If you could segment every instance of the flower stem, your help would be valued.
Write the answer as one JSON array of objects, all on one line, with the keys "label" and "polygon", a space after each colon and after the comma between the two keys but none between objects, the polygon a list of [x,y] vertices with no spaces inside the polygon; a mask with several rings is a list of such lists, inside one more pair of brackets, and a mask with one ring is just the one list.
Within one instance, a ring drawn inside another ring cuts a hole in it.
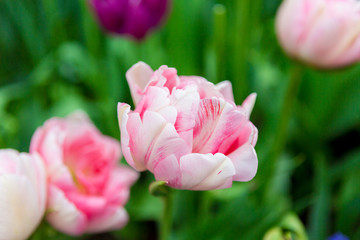
[{"label": "flower stem", "polygon": [[234,33],[233,40],[234,47],[233,56],[233,74],[232,78],[237,94],[233,97],[235,97],[235,102],[239,103],[241,101],[248,91],[247,70],[247,66],[249,58],[249,49],[251,32],[250,23],[250,10],[251,0],[240,0],[235,2],[236,15],[234,24],[234,28],[233,33]]},{"label": "flower stem", "polygon": [[170,235],[172,226],[173,204],[173,189],[167,186],[165,181],[156,181],[152,183],[151,183],[149,187],[149,191],[153,196],[162,198],[163,204],[163,211],[159,226],[159,239],[162,240],[168,240]]},{"label": "flower stem", "polygon": [[168,240],[171,232],[172,224],[173,201],[173,196],[170,192],[168,195],[164,196],[162,196],[163,204],[164,207],[163,210],[162,218],[160,224],[160,240]]},{"label": "flower stem", "polygon": [[278,119],[277,124],[276,130],[273,142],[269,152],[268,158],[266,161],[266,168],[267,174],[265,174],[265,179],[269,186],[270,183],[270,189],[268,185],[266,190],[270,190],[269,194],[271,194],[271,184],[273,180],[275,173],[278,160],[286,144],[288,129],[294,104],[300,84],[301,83],[303,66],[299,63],[295,62],[293,65],[291,70],[289,82],[282,103],[281,111]]}]

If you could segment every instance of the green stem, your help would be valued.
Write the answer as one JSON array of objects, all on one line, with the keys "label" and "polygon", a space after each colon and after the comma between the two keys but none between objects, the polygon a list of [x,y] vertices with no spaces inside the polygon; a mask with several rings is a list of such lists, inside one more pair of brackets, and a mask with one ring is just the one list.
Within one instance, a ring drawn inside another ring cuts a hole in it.
[{"label": "green stem", "polygon": [[172,224],[173,201],[173,195],[170,193],[162,197],[164,209],[163,207],[163,211],[162,218],[160,224],[160,240],[168,240],[171,232]]},{"label": "green stem", "polygon": [[219,82],[224,80],[225,78],[225,70],[224,66],[225,58],[224,53],[225,55],[225,46],[226,24],[227,26],[226,17],[227,17],[226,10],[225,6],[221,4],[216,4],[213,8],[214,24],[213,29],[214,27],[214,45],[216,56],[216,67],[215,82]]},{"label": "green stem", "polygon": [[198,207],[198,222],[201,223],[201,221],[202,221],[212,216],[210,216],[212,201],[212,197],[209,191],[202,191],[200,192],[199,193],[200,201]]},{"label": "green stem", "polygon": [[162,216],[160,220],[159,229],[159,239],[162,240],[168,240],[170,235],[172,226],[173,204],[173,189],[167,186],[165,181],[155,181],[150,184],[149,189],[150,194],[151,194],[156,197],[161,197],[161,198],[163,202],[163,212]]},{"label": "green stem", "polygon": [[84,32],[84,37],[86,45],[88,49],[92,55],[97,57],[101,55],[101,50],[102,50],[100,46],[102,46],[101,41],[102,34],[97,23],[92,15],[92,13],[87,1],[85,0],[81,0],[80,3],[82,19],[83,26]]},{"label": "green stem", "polygon": [[251,0],[237,0],[235,4],[236,12],[234,28],[233,32],[234,32],[233,40],[234,38],[234,47],[233,74],[232,79],[234,83],[234,89],[236,89],[235,102],[240,102],[248,91],[247,71],[248,57],[251,33],[250,24],[251,24],[250,17],[250,10]]},{"label": "green stem", "polygon": [[[265,170],[267,174],[264,176],[267,182],[271,185],[275,174],[277,163],[282,152],[285,146],[289,124],[291,117],[292,111],[299,87],[301,82],[302,76],[302,66],[298,63],[294,63],[293,68],[292,67],[289,81],[282,104],[281,111],[277,122],[277,126],[274,137],[273,141],[266,164]],[[271,194],[271,188],[267,187],[268,190],[270,190],[269,194]]]}]

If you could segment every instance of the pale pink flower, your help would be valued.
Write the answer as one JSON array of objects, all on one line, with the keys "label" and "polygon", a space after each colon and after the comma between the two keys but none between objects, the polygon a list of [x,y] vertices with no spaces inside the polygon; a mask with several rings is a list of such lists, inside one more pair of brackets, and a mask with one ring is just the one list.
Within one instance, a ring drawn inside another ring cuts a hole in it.
[{"label": "pale pink flower", "polygon": [[2,149],[0,152],[0,240],[20,240],[27,239],[41,222],[44,214],[46,202],[46,174],[43,163],[39,156],[36,154],[31,155],[26,153],[20,153],[11,149]]},{"label": "pale pink flower", "polygon": [[257,96],[252,93],[241,106],[236,106],[233,101],[233,97],[230,82],[225,82],[215,85],[200,77],[192,77],[177,76],[176,69],[163,66],[154,72],[144,63],[140,62],[132,67],[127,74],[127,78],[136,107],[134,111],[130,111],[130,106],[119,102],[118,113],[123,154],[128,163],[139,171],[148,170],[154,173],[156,180],[166,181],[169,186],[180,189],[203,190],[226,188],[230,187],[233,181],[249,181],[255,176],[257,169],[257,157],[254,149],[257,139],[257,128],[248,120]]},{"label": "pale pink flower", "polygon": [[77,112],[65,118],[53,118],[45,122],[44,126],[37,129],[31,141],[30,152],[38,152],[44,160],[48,175],[48,184],[47,219],[55,229],[71,235],[77,235],[105,231],[122,228],[128,222],[128,216],[124,206],[129,197],[129,188],[139,176],[136,172],[124,166],[119,166],[118,162],[121,157],[120,144],[116,140],[101,134],[83,112]]},{"label": "pale pink flower", "polygon": [[351,64],[360,60],[360,3],[355,0],[285,0],[282,4],[277,14],[276,21],[276,30],[279,41],[286,52],[293,57],[312,65],[323,68],[332,68],[345,66]]}]

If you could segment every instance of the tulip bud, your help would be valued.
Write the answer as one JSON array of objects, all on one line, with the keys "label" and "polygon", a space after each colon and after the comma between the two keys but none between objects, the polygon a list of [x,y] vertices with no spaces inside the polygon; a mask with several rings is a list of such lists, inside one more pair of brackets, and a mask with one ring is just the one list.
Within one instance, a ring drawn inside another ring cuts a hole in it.
[{"label": "tulip bud", "polygon": [[346,66],[358,61],[360,57],[360,3],[355,0],[285,0],[282,4],[276,16],[276,32],[280,43],[284,50],[291,56],[299,60],[311,65],[322,68],[334,68]]},{"label": "tulip bud", "polygon": [[90,4],[98,18],[99,21],[103,28],[111,33],[123,35],[129,35],[138,40],[143,39],[148,33],[151,30],[158,26],[165,17],[170,4],[170,0],[99,0],[90,0]]},{"label": "tulip bud", "polygon": [[24,153],[20,153],[11,149],[0,150],[0,240],[7,240],[11,239],[18,240],[27,239],[39,224],[44,214],[46,199],[46,175],[43,163],[37,154],[31,155]]}]

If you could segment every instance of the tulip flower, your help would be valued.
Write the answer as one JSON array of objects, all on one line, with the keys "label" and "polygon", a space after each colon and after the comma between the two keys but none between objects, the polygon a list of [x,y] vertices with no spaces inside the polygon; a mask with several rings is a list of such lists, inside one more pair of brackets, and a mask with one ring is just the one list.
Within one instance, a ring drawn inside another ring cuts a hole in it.
[{"label": "tulip flower", "polygon": [[70,235],[80,235],[84,233],[91,233],[107,231],[122,228],[127,222],[128,216],[124,206],[128,199],[130,187],[138,177],[138,173],[129,168],[118,164],[121,154],[119,141],[101,134],[84,113],[77,112],[65,118],[52,118],[45,122],[44,126],[38,128],[31,140],[30,152],[40,154],[44,160],[48,175],[48,184],[47,219],[54,228]]},{"label": "tulip flower", "polygon": [[200,190],[218,189],[231,187],[233,181],[249,181],[255,176],[257,169],[257,157],[254,149],[257,139],[257,129],[249,120],[256,96],[252,93],[241,106],[236,106],[233,100],[231,83],[227,81],[215,85],[200,77],[192,76],[178,76],[176,69],[163,66],[154,72],[144,63],[140,62],[132,67],[127,73],[127,78],[136,107],[134,111],[130,111],[130,106],[119,102],[118,109],[118,115],[121,134],[122,151],[127,162],[138,171],[150,170],[158,181],[165,181],[168,186],[179,189]]},{"label": "tulip flower", "polygon": [[138,40],[142,39],[153,29],[160,25],[162,21],[165,18],[170,7],[170,0],[94,0],[90,0],[90,3],[99,21],[103,28],[111,33],[123,35],[129,35]]},{"label": "tulip flower", "polygon": [[31,155],[26,153],[20,153],[11,149],[2,149],[0,152],[0,239],[5,240],[22,240],[28,238],[40,223],[44,214],[46,202],[46,174],[43,163],[39,156],[36,154]]},{"label": "tulip flower", "polygon": [[355,0],[284,0],[276,16],[276,28],[277,36],[282,47],[290,56],[314,66],[322,68],[335,68],[349,65],[360,60],[360,3]]}]

